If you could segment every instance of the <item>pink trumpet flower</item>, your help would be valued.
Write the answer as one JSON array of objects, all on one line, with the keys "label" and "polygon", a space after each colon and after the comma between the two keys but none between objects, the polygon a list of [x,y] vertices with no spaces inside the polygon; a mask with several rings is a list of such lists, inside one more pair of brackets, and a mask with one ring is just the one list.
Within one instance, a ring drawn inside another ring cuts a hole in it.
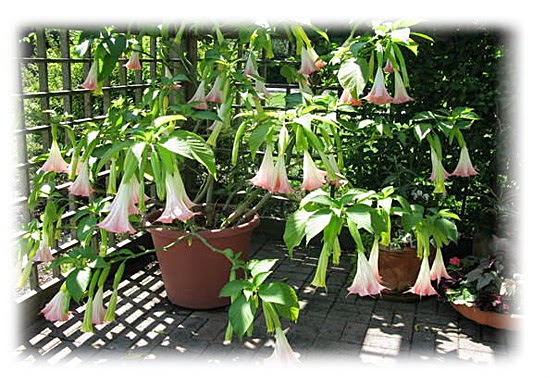
[{"label": "pink trumpet flower", "polygon": [[351,286],[347,288],[349,294],[357,294],[360,296],[372,296],[381,294],[381,291],[387,288],[378,282],[372,268],[363,252],[359,252],[357,255],[357,271]]},{"label": "pink trumpet flower", "polygon": [[438,285],[442,277],[443,278],[449,279],[451,278],[447,272],[443,259],[442,254],[441,248],[437,248],[436,255],[430,271],[430,276],[431,280],[437,280]]},{"label": "pink trumpet flower", "polygon": [[394,72],[394,68],[392,64],[390,59],[389,58],[386,62],[386,63],[383,70],[386,72],[390,73]]},{"label": "pink trumpet flower", "polygon": [[325,179],[327,172],[320,169],[315,166],[315,164],[308,151],[304,151],[303,168],[303,181],[301,185],[301,189],[309,191],[317,189],[325,184]]},{"label": "pink trumpet flower", "polygon": [[101,324],[105,322],[106,309],[103,304],[103,287],[99,287],[97,291],[94,296],[92,304],[92,324]]},{"label": "pink trumpet flower", "polygon": [[113,233],[135,233],[136,231],[132,226],[128,218],[133,208],[135,207],[135,202],[133,202],[133,198],[132,183],[123,181],[120,186],[116,195],[110,206],[110,211],[106,218],[101,222],[97,224],[97,226]]},{"label": "pink trumpet flower", "polygon": [[378,263],[379,259],[379,243],[378,239],[375,239],[372,246],[369,257],[369,263],[372,269],[374,276],[379,283],[382,283],[382,279],[379,272],[379,267]]},{"label": "pink trumpet flower", "polygon": [[394,97],[392,102],[395,104],[399,104],[411,101],[415,100],[414,99],[408,95],[403,81],[400,74],[396,71],[395,74],[395,90]]},{"label": "pink trumpet flower", "polygon": [[33,256],[33,261],[38,262],[47,262],[52,261],[54,260],[53,255],[52,255],[47,236],[44,236],[40,242],[38,249],[34,257]]},{"label": "pink trumpet flower", "polygon": [[275,176],[275,170],[271,148],[267,147],[259,169],[255,176],[249,180],[254,186],[260,187],[269,191],[272,191],[273,185],[273,179]]},{"label": "pink trumpet flower", "polygon": [[44,315],[45,319],[49,321],[65,321],[69,319],[69,314],[66,310],[68,304],[70,300],[69,293],[65,290],[61,289],[45,306],[40,313]]},{"label": "pink trumpet flower", "polygon": [[197,89],[192,97],[188,102],[189,103],[194,103],[193,108],[201,110],[205,110],[208,109],[208,105],[206,101],[205,88],[205,82],[201,81]]},{"label": "pink trumpet flower", "polygon": [[274,169],[275,173],[274,183],[271,192],[276,193],[292,193],[293,191],[288,179],[286,169],[284,155],[279,155]]},{"label": "pink trumpet flower", "polygon": [[259,76],[258,72],[255,65],[255,61],[254,59],[253,52],[250,52],[245,67],[244,72],[243,72],[245,76],[250,76],[254,75],[255,76]]},{"label": "pink trumpet flower", "polygon": [[473,166],[470,159],[467,147],[464,145],[461,149],[458,165],[452,173],[453,176],[467,177],[478,174],[477,170]]},{"label": "pink trumpet flower", "polygon": [[264,82],[260,80],[256,80],[255,83],[255,89],[258,94],[262,94],[263,96],[267,98],[272,97],[271,93],[268,91],[266,87]]},{"label": "pink trumpet flower", "polygon": [[57,141],[53,140],[51,145],[49,157],[40,169],[43,171],[48,172],[65,173],[69,173],[69,165],[63,158],[60,151]]},{"label": "pink trumpet flower", "polygon": [[91,66],[85,81],[80,85],[84,88],[91,91],[95,91],[98,87],[98,69],[97,62],[98,61],[94,60]]},{"label": "pink trumpet flower", "polygon": [[189,209],[195,205],[189,199],[185,191],[185,188],[181,177],[176,170],[175,173],[166,175],[165,184],[166,182],[166,203],[164,211],[157,220],[158,222],[167,223],[171,223],[176,219],[183,221],[187,221],[197,214]]},{"label": "pink trumpet flower", "polygon": [[431,152],[432,172],[430,178],[430,180],[435,182],[435,188],[434,193],[446,193],[445,184],[445,180],[451,175],[444,169],[443,165],[436,152],[432,147]]},{"label": "pink trumpet flower", "polygon": [[273,353],[270,357],[265,359],[264,362],[270,364],[291,364],[300,363],[299,358],[300,354],[293,351],[283,331],[279,326],[275,330],[275,345]]},{"label": "pink trumpet flower", "polygon": [[375,77],[374,83],[372,88],[368,95],[364,98],[369,102],[380,105],[391,103],[393,99],[389,94],[385,86],[384,75],[382,68],[378,67]]},{"label": "pink trumpet flower", "polygon": [[436,290],[432,287],[431,283],[430,270],[429,263],[427,254],[422,259],[420,270],[416,281],[414,285],[408,290],[404,293],[411,293],[421,296],[428,296],[437,294]]},{"label": "pink trumpet flower", "polygon": [[301,51],[301,66],[298,72],[299,74],[308,75],[317,71],[326,65],[326,63],[318,58],[318,56],[312,47],[309,48],[303,47]]},{"label": "pink trumpet flower", "polygon": [[359,99],[354,99],[350,91],[346,88],[345,87],[341,95],[338,102],[341,104],[349,104],[353,106],[361,106],[363,102]]},{"label": "pink trumpet flower", "polygon": [[220,104],[223,102],[223,94],[222,90],[223,84],[223,79],[221,74],[219,74],[216,78],[214,82],[213,86],[205,98],[206,101],[212,102]]},{"label": "pink trumpet flower", "polygon": [[69,188],[69,193],[79,196],[89,197],[94,190],[91,185],[89,178],[89,173],[88,164],[84,163],[76,179]]},{"label": "pink trumpet flower", "polygon": [[132,51],[129,59],[125,66],[127,69],[136,70],[141,70],[142,68],[140,62],[139,56],[139,52],[137,51]]}]

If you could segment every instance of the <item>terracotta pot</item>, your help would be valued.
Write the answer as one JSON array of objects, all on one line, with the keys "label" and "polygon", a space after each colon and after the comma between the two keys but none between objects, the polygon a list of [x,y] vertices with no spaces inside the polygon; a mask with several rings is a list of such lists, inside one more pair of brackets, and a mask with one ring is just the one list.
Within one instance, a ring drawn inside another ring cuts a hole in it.
[{"label": "terracotta pot", "polygon": [[[219,297],[219,292],[228,281],[231,268],[231,264],[227,258],[221,254],[213,251],[197,238],[192,238],[192,242],[189,246],[189,239],[185,239],[164,251],[157,251],[156,253],[168,299],[173,303],[179,306],[192,309],[211,309],[225,306],[230,304],[230,299],[226,297]],[[241,258],[247,260],[253,230],[259,225],[260,219],[257,213],[251,221],[237,226],[221,230],[206,230],[198,232],[212,246],[221,250],[229,248],[236,252],[241,252]],[[154,247],[158,249],[167,246],[182,237],[186,232],[159,228],[149,228],[148,230],[152,236]],[[161,212],[151,214],[148,218],[152,220],[157,219]]]},{"label": "terracotta pot", "polygon": [[494,328],[512,330],[519,330],[522,322],[522,316],[513,314],[504,314],[488,311],[483,311],[474,306],[470,307],[465,305],[459,305],[451,303],[451,306],[464,317],[482,325],[490,326]]}]

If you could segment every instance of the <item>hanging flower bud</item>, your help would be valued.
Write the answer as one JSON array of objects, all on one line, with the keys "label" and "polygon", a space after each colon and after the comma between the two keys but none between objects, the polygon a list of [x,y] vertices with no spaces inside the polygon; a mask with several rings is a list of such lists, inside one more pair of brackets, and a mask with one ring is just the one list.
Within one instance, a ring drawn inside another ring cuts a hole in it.
[{"label": "hanging flower bud", "polygon": [[394,97],[392,102],[395,104],[399,104],[414,100],[414,99],[410,97],[407,93],[405,86],[400,74],[396,71],[395,72],[395,90]]},{"label": "hanging flower bud", "polygon": [[89,178],[89,172],[88,163],[84,162],[76,179],[69,188],[69,193],[73,194],[73,195],[89,197],[94,190],[91,185]]},{"label": "hanging flower bud", "polygon": [[382,68],[378,67],[375,77],[374,83],[372,88],[368,95],[364,98],[369,102],[380,105],[391,103],[393,99],[389,94],[385,86],[384,74],[383,73]]},{"label": "hanging flower bud", "polygon": [[101,324],[105,322],[106,309],[103,304],[103,288],[101,285],[95,293],[92,305],[92,324]]},{"label": "hanging flower bud", "polygon": [[349,294],[357,294],[360,296],[371,296],[378,295],[386,288],[378,282],[372,269],[372,268],[363,252],[357,252],[357,268],[355,277],[350,287],[347,288]]},{"label": "hanging flower bud", "polygon": [[205,90],[205,82],[201,81],[197,89],[192,97],[188,102],[188,104],[195,103],[192,105],[194,109],[204,110],[208,109],[208,105],[206,101]]},{"label": "hanging flower bud", "polygon": [[98,65],[96,60],[94,60],[91,66],[85,81],[80,85],[84,88],[88,90],[93,91],[97,90],[98,86]]},{"label": "hanging flower bud", "polygon": [[189,199],[185,191],[184,184],[177,170],[172,174],[167,174],[165,179],[166,187],[166,205],[164,211],[157,220],[158,222],[167,223],[172,223],[176,218],[182,221],[186,221],[198,214],[189,209],[195,205]]},{"label": "hanging flower bud", "polygon": [[444,168],[441,161],[438,156],[435,150],[431,147],[432,174],[431,172],[430,180],[435,182],[435,186],[434,193],[446,193],[445,185],[445,181],[450,175]]},{"label": "hanging flower bud", "polygon": [[113,233],[135,233],[136,231],[132,226],[128,218],[130,214],[130,209],[136,206],[132,197],[132,186],[131,182],[125,182],[123,181],[120,186],[116,195],[110,206],[110,211],[106,218],[101,222],[97,224],[97,226]]},{"label": "hanging flower bud", "polygon": [[386,63],[383,70],[388,73],[392,73],[394,72],[394,68],[392,63],[390,59],[387,59]]},{"label": "hanging flower bud", "polygon": [[218,74],[218,75],[215,80],[213,86],[205,98],[206,101],[221,104],[223,101],[223,90],[222,92],[223,84],[223,80],[222,74]]},{"label": "hanging flower bud", "polygon": [[136,70],[141,70],[142,68],[140,62],[139,56],[139,52],[137,51],[132,51],[129,59],[125,66],[127,69]]},{"label": "hanging flower bud", "polygon": [[443,259],[442,254],[441,248],[437,248],[436,254],[432,267],[430,271],[430,276],[431,280],[437,280],[438,285],[439,283],[441,278],[451,279],[449,278],[451,278],[447,272]]},{"label": "hanging flower bud", "polygon": [[283,331],[280,327],[276,327],[275,332],[275,347],[273,353],[270,357],[265,359],[264,362],[270,364],[291,364],[300,363],[299,358],[300,354],[293,351]]}]

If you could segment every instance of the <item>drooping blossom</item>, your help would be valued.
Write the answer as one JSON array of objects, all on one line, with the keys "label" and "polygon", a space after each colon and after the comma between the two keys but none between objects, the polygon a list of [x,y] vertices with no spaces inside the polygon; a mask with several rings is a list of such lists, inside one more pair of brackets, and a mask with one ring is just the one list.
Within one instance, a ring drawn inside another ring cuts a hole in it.
[{"label": "drooping blossom", "polygon": [[279,155],[274,169],[275,173],[274,183],[271,192],[274,193],[291,193],[294,191],[291,186],[287,176],[286,167],[285,162],[284,155]]},{"label": "drooping blossom", "polygon": [[250,52],[249,56],[248,56],[244,71],[245,72],[243,72],[245,76],[259,76],[255,63],[254,55],[253,52]]},{"label": "drooping blossom", "polygon": [[374,276],[379,283],[382,283],[382,279],[379,272],[379,267],[378,263],[379,259],[379,242],[378,238],[375,238],[370,252],[369,259],[369,263],[372,269]]},{"label": "drooping blossom", "polygon": [[69,173],[69,165],[64,159],[61,154],[57,141],[53,139],[50,151],[49,156],[45,163],[44,163],[40,169],[43,171],[48,172],[65,173]]},{"label": "drooping blossom", "polygon": [[326,278],[330,252],[330,244],[327,242],[325,242],[320,253],[314,277],[311,283],[312,286],[326,288]]},{"label": "drooping blossom", "polygon": [[461,258],[455,257],[449,259],[449,264],[457,266],[459,266],[461,262],[460,259]]},{"label": "drooping blossom", "polygon": [[438,285],[442,277],[443,278],[449,279],[451,278],[447,272],[443,259],[442,254],[441,248],[437,248],[436,255],[431,268],[430,272],[430,276],[431,280],[437,280]]},{"label": "drooping blossom", "polygon": [[300,363],[299,358],[300,354],[293,351],[283,331],[280,327],[275,327],[275,345],[274,350],[272,355],[264,360],[265,363],[270,364],[291,364]]},{"label": "drooping blossom", "polygon": [[197,214],[190,209],[196,205],[190,201],[185,190],[184,184],[178,171],[176,170],[171,174],[167,173],[165,180],[166,188],[166,203],[163,212],[157,220],[158,222],[167,223],[171,223],[176,219],[183,221],[187,221]]},{"label": "drooping blossom", "polygon": [[378,67],[375,77],[373,86],[369,94],[364,98],[369,102],[380,105],[391,103],[393,99],[389,94],[386,88],[385,83],[384,74],[381,67]]},{"label": "drooping blossom", "polygon": [[[131,177],[129,184],[130,184],[130,192],[129,211],[128,209],[130,215],[139,214],[139,210],[137,204],[139,203],[140,199],[141,185],[139,181],[135,175]],[[143,194],[143,200],[147,202],[150,198],[147,195]]]},{"label": "drooping blossom", "polygon": [[460,158],[459,156],[459,161],[455,169],[455,170],[450,174],[454,176],[467,177],[478,174],[477,170],[473,166],[470,159],[468,150],[465,144],[461,149]]},{"label": "drooping blossom", "polygon": [[255,89],[256,93],[261,94],[265,97],[268,98],[272,97],[272,95],[267,89],[265,85],[265,82],[261,80],[256,80],[255,83]]},{"label": "drooping blossom", "polygon": [[259,169],[256,174],[253,178],[249,180],[253,185],[271,191],[273,184],[273,179],[275,175],[275,167],[273,162],[272,149],[269,145],[266,150]]},{"label": "drooping blossom", "polygon": [[311,47],[308,48],[304,46],[301,50],[301,66],[297,73],[307,75],[314,73],[327,64],[324,61],[320,60],[315,50]]},{"label": "drooping blossom", "polygon": [[303,180],[301,185],[301,189],[309,191],[317,189],[325,184],[325,179],[327,172],[320,169],[316,166],[311,156],[307,150],[304,151],[303,166]]},{"label": "drooping blossom", "polygon": [[98,86],[98,67],[97,60],[94,60],[91,66],[85,81],[80,85],[84,88],[88,90],[93,91],[97,90]]},{"label": "drooping blossom", "polygon": [[205,82],[201,81],[198,86],[197,89],[192,97],[188,102],[189,103],[196,103],[192,105],[194,109],[204,110],[208,109],[208,105],[206,101],[205,88]]},{"label": "drooping blossom", "polygon": [[128,61],[124,66],[128,69],[135,70],[140,70],[142,69],[139,57],[139,52],[137,51],[132,51],[130,57]]},{"label": "drooping blossom", "polygon": [[395,91],[393,99],[393,101],[391,101],[395,104],[399,104],[414,100],[413,98],[409,96],[407,92],[402,78],[400,74],[396,71],[395,72]]},{"label": "drooping blossom", "polygon": [[96,292],[93,299],[92,308],[92,324],[101,324],[105,322],[106,309],[103,304],[103,288],[101,285]]},{"label": "drooping blossom", "polygon": [[86,161],[82,166],[78,175],[74,182],[70,185],[69,189],[69,193],[73,194],[73,195],[89,197],[94,190],[90,182],[89,175],[89,169]]},{"label": "drooping blossom", "polygon": [[430,270],[428,257],[426,254],[422,259],[421,265],[417,279],[412,287],[404,293],[411,293],[421,296],[428,296],[437,294],[436,290],[435,290],[431,284]]},{"label": "drooping blossom", "polygon": [[370,296],[379,295],[386,287],[380,284],[376,278],[373,270],[364,252],[357,252],[357,268],[355,276],[351,286],[347,288],[349,294],[357,294],[360,296]]},{"label": "drooping blossom", "polygon": [[65,321],[69,319],[68,304],[70,300],[70,295],[65,289],[61,289],[45,306],[40,313],[44,315],[45,319],[49,321]]},{"label": "drooping blossom", "polygon": [[47,262],[52,261],[54,260],[53,256],[51,252],[51,248],[49,244],[49,237],[45,234],[44,234],[42,239],[41,240],[37,251],[34,257],[33,256],[33,261],[38,262]]},{"label": "drooping blossom", "polygon": [[353,106],[361,106],[362,104],[362,100],[360,99],[354,99],[349,89],[345,88],[344,89],[340,97],[338,102],[341,104],[349,104]]},{"label": "drooping blossom", "polygon": [[107,216],[103,221],[97,224],[97,226],[113,233],[135,233],[136,231],[132,226],[129,220],[130,211],[135,207],[135,203],[133,200],[133,190],[131,181],[127,181],[123,180],[119,187],[118,191],[110,206],[109,214]]},{"label": "drooping blossom", "polygon": [[445,180],[451,175],[444,169],[443,165],[436,152],[435,149],[431,148],[431,152],[432,172],[430,178],[431,181],[435,182],[435,188],[434,193],[446,193],[445,184]]},{"label": "drooping blossom", "polygon": [[223,102],[223,90],[222,92],[223,84],[223,80],[224,80],[221,74],[219,74],[216,78],[212,87],[208,94],[206,95],[205,100],[209,102],[212,102],[220,104]]},{"label": "drooping blossom", "polygon": [[394,68],[392,63],[390,59],[387,59],[386,63],[383,69],[384,71],[388,73],[392,73],[394,72]]}]

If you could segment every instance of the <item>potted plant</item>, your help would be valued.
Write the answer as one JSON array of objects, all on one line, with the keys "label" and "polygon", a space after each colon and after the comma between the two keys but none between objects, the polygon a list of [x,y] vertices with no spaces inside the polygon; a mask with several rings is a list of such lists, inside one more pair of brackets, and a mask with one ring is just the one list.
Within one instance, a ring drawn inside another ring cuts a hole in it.
[{"label": "potted plant", "polygon": [[[289,82],[296,83],[300,92],[284,96],[283,106],[274,107],[258,67],[258,56],[273,57],[271,38],[277,28],[257,26],[241,31],[229,39],[220,28],[215,27],[197,65],[192,65],[181,52],[172,65],[186,27],[172,32],[162,29],[159,55],[164,61],[164,75],[151,77],[140,101],[123,97],[114,100],[103,122],[87,122],[79,129],[53,118],[51,147],[35,177],[29,204],[32,211],[44,210],[37,221],[28,226],[22,282],[27,278],[32,261],[51,261],[52,266],[63,266],[67,271],[66,281],[42,312],[48,320],[67,320],[70,302],[86,302],[83,330],[93,332],[93,324],[114,320],[118,287],[128,260],[156,252],[170,300],[180,303],[177,296],[186,290],[204,297],[211,293],[215,300],[192,304],[181,298],[182,304],[203,309],[229,303],[226,339],[251,333],[255,314],[261,308],[268,333],[275,333],[277,357],[296,359],[282,332],[280,317],[297,321],[299,308],[295,290],[284,283],[268,281],[275,259],[249,260],[246,255],[251,231],[258,223],[258,212],[276,193],[299,203],[299,208],[287,220],[284,238],[290,252],[301,243],[322,234],[323,244],[313,285],[324,288],[329,257],[337,264],[340,257],[339,235],[346,227],[356,245],[357,273],[349,292],[361,295],[376,295],[385,289],[377,271],[377,243],[389,244],[391,217],[400,216],[404,231],[415,235],[417,255],[423,259],[418,279],[411,289],[417,295],[433,295],[427,266],[431,242],[436,250],[432,271],[436,280],[445,276],[440,247],[456,237],[451,212],[409,204],[404,197],[395,195],[392,187],[377,191],[353,187],[342,173],[344,165],[341,153],[342,112],[353,115],[364,100],[372,106],[398,106],[413,99],[407,95],[408,77],[403,49],[418,50],[408,22],[374,23],[372,34],[351,35],[342,45],[319,58],[309,35],[317,32],[323,40],[329,37],[315,26],[306,32],[303,25],[282,26],[285,35],[293,40],[300,67],[290,64],[280,71]],[[128,55],[127,70],[141,70],[140,58],[144,53],[139,38],[108,28],[100,31],[83,31],[77,50],[82,54],[93,51],[92,65],[82,87],[100,96],[103,84],[124,52]],[[470,125],[461,116],[474,117],[464,109],[443,116],[428,112],[414,118],[411,125],[419,140],[428,139],[434,168],[435,193],[444,192],[446,175],[442,166],[442,143],[436,133],[441,126],[451,139],[458,140],[463,152],[466,144],[460,130]],[[211,270],[219,280],[210,291],[202,290],[205,280],[213,281],[210,275],[191,276],[190,283],[199,285],[201,290],[176,288],[164,275],[170,270],[177,272],[190,261],[164,262],[165,256],[211,253],[213,260],[199,260],[198,271]],[[68,225],[76,235],[77,245],[69,254],[53,257],[50,252],[64,225],[58,216],[66,207],[68,194],[82,201],[72,224]],[[126,249],[109,250],[109,239],[140,232],[152,234],[157,246],[137,252]],[[340,93],[311,85],[326,65],[342,89]],[[228,231],[247,232],[243,242],[218,243],[218,237]],[[112,292],[106,309],[103,304],[104,287],[112,276]],[[459,161],[457,173],[472,167],[466,152]],[[367,261],[364,232],[373,237],[372,253]],[[174,247],[206,246],[202,252],[176,252]],[[385,82],[391,77],[395,85],[394,97],[389,94]],[[59,132],[63,130],[69,143],[61,150]],[[362,98],[370,80],[373,88]],[[289,177],[289,172],[298,177],[296,185]],[[212,266],[218,262],[225,266],[218,270]],[[182,86],[194,89],[183,94]],[[60,188],[59,181],[71,182]]]},{"label": "potted plant", "polygon": [[442,297],[463,316],[480,324],[502,329],[517,330],[521,328],[522,316],[523,311],[521,299],[522,289],[522,275],[512,271],[506,264],[505,258],[501,255],[479,256],[470,256],[460,259],[455,257],[450,259],[448,267],[449,277],[443,279],[438,289]]}]

